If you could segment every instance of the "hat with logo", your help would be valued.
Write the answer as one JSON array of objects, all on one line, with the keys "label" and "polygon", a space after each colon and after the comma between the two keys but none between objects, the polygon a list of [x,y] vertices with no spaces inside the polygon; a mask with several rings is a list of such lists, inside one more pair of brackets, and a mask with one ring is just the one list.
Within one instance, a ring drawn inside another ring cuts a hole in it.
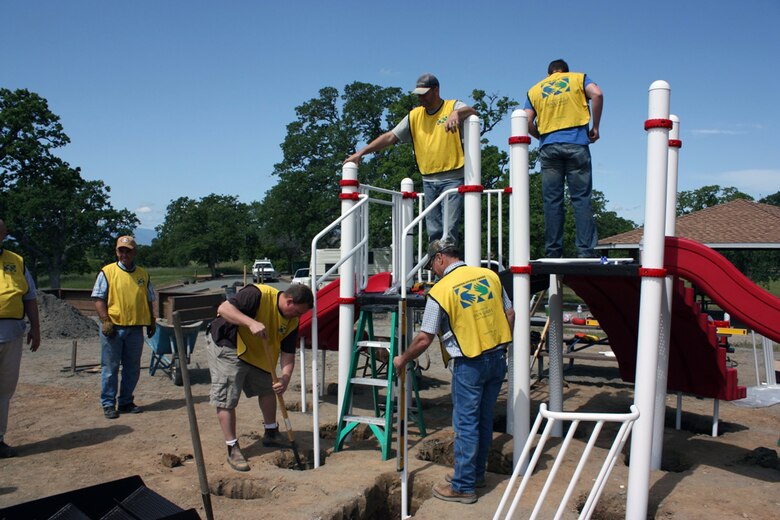
[{"label": "hat with logo", "polygon": [[429,244],[427,252],[428,260],[424,268],[426,269],[430,269],[434,256],[439,253],[446,253],[450,255],[458,255],[458,249],[455,241],[450,238],[444,238],[435,240]]},{"label": "hat with logo", "polygon": [[439,87],[439,82],[437,78],[432,74],[428,73],[423,73],[417,80],[416,87],[411,93],[418,95],[423,95],[427,93],[431,88],[435,87]]},{"label": "hat with logo", "polygon": [[130,249],[135,250],[137,246],[135,239],[131,236],[122,236],[117,239],[116,250],[122,247]]}]

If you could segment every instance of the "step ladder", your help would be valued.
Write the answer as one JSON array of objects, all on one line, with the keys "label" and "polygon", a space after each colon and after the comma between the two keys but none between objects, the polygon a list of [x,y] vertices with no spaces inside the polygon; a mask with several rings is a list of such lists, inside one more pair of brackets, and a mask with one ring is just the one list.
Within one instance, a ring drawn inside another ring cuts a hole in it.
[{"label": "step ladder", "polygon": [[[397,390],[396,374],[392,361],[397,352],[398,305],[369,305],[361,308],[356,330],[349,373],[336,434],[334,452],[340,451],[344,441],[359,424],[366,424],[380,443],[383,461],[389,458],[393,426],[393,414],[386,411],[395,411],[394,394]],[[370,387],[373,399],[373,415],[355,415],[352,410],[354,391],[360,387]],[[426,435],[417,379],[414,369],[410,372],[415,402],[415,406],[409,409],[409,418],[416,423],[421,437]],[[375,335],[373,317],[374,313],[391,313],[390,338],[380,338]],[[385,390],[383,397],[380,393],[381,389]]]}]

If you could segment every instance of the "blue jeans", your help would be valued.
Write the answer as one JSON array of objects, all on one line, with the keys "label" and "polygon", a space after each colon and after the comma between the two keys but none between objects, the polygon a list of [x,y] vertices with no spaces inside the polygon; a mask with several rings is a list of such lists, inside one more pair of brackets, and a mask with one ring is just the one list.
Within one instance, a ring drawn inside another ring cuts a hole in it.
[{"label": "blue jeans", "polygon": [[570,198],[573,207],[576,230],[575,243],[578,257],[590,258],[596,256],[594,249],[597,244],[597,233],[591,207],[592,175],[591,157],[588,146],[562,143],[546,144],[539,152],[541,166],[545,230],[545,255],[550,258],[560,258],[563,254],[563,235],[565,215],[564,202],[564,182],[568,185]]},{"label": "blue jeans", "polygon": [[[447,236],[453,239],[457,242],[459,238],[458,228],[463,212],[463,196],[457,192],[449,195],[439,206],[426,215],[426,225],[429,243],[442,238],[444,230],[444,214],[446,205],[448,217]],[[423,187],[426,207],[446,190],[459,187],[463,184],[463,179],[431,180],[423,178]]]},{"label": "blue jeans", "polygon": [[[117,403],[117,390],[119,386],[118,406],[133,404],[133,393],[140,376],[140,368],[143,343],[143,327],[138,326],[130,327],[115,327],[116,335],[112,338],[108,338],[100,331],[101,351],[101,407],[114,407]],[[120,364],[122,368],[121,385],[118,384]]]},{"label": "blue jeans", "polygon": [[504,348],[492,350],[475,358],[458,357],[454,359],[452,383],[453,425],[455,431],[454,450],[454,473],[450,484],[453,490],[460,493],[473,493],[477,482],[485,479],[486,466],[493,435],[493,417],[494,407],[507,370],[506,356]]}]

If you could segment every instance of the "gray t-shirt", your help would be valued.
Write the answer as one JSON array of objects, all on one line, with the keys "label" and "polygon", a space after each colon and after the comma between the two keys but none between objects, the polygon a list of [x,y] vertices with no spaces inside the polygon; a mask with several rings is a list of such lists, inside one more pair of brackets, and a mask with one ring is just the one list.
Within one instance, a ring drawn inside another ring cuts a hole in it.
[{"label": "gray t-shirt", "polygon": [[[391,130],[400,143],[407,144],[412,142],[412,138],[411,133],[408,114]],[[464,176],[464,168],[462,167],[457,169],[423,176],[423,181],[438,181],[454,179],[462,179]],[[458,100],[456,100],[453,110],[457,110],[468,105]],[[461,139],[463,138],[463,121],[461,121],[460,129]]]}]

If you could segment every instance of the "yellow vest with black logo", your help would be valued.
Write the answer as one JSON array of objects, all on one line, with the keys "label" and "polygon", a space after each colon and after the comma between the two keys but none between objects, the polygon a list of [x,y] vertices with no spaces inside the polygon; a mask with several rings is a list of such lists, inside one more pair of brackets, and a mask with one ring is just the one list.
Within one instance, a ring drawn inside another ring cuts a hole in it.
[{"label": "yellow vest with black logo", "polygon": [[137,266],[132,272],[123,270],[117,262],[103,267],[102,271],[106,278],[108,285],[108,297],[107,302],[108,314],[113,324],[121,326],[143,326],[150,325],[152,320],[148,300],[149,275],[145,270]]},{"label": "yellow vest with black logo", "polygon": [[432,287],[429,294],[440,306],[448,317],[453,334],[458,346],[465,357],[474,358],[501,345],[511,342],[511,331],[503,307],[502,287],[498,276],[489,269],[467,266],[460,266],[451,271]]},{"label": "yellow vest with black logo", "polygon": [[552,74],[531,88],[527,94],[537,116],[536,122],[539,134],[547,134],[559,130],[587,125],[590,120],[590,113],[584,87],[585,73],[558,72]]},{"label": "yellow vest with black logo", "polygon": [[299,317],[285,318],[279,310],[278,301],[280,291],[268,285],[254,284],[261,291],[260,303],[254,319],[265,325],[267,337],[267,344],[271,351],[272,365],[269,365],[264,343],[262,339],[251,334],[248,327],[238,326],[237,343],[237,356],[244,361],[269,373],[277,366],[281,347],[281,341],[298,328]]},{"label": "yellow vest with black logo", "polygon": [[4,250],[0,256],[0,262],[2,262],[2,276],[0,276],[0,319],[24,319],[24,311],[23,296],[27,293],[29,288],[24,273],[24,262],[22,257],[10,251]]},{"label": "yellow vest with black logo", "polygon": [[456,100],[446,100],[438,111],[431,115],[427,113],[424,107],[418,107],[412,110],[409,115],[410,130],[418,168],[422,175],[427,175],[454,170],[464,166],[464,155],[459,128],[454,132],[446,131],[445,124],[455,105]]}]

